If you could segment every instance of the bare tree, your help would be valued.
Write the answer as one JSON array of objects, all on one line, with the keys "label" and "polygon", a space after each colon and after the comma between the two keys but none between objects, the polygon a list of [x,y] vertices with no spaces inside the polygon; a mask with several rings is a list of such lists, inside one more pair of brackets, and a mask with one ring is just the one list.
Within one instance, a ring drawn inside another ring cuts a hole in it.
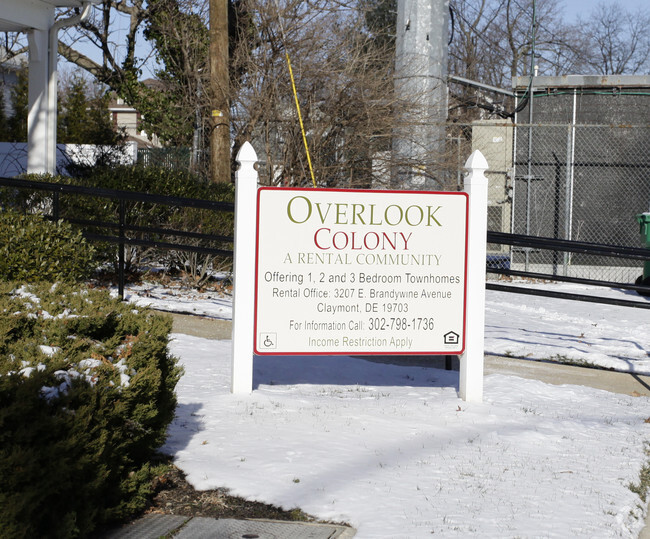
[{"label": "bare tree", "polygon": [[[319,185],[369,186],[391,167],[391,137],[397,128],[408,131],[409,125],[395,126],[397,101],[393,87],[394,53],[394,0],[229,0],[229,71],[230,133],[233,141],[232,160],[245,140],[252,140],[262,159],[261,172],[265,182],[275,184],[310,183],[307,150]],[[126,100],[144,112],[145,120],[171,144],[188,146],[199,139],[204,146],[209,137],[211,110],[208,61],[208,0],[103,0],[81,31],[72,29],[61,36],[60,51],[66,57],[121,94]],[[637,14],[637,21],[623,17],[607,26],[611,14],[601,6],[580,32],[563,21],[560,0],[453,0],[449,73],[506,89],[512,77],[530,74],[536,65],[540,74],[556,75],[585,70],[588,65],[605,73],[639,71],[648,59],[650,48],[639,27],[650,22]],[[508,115],[514,104],[473,88],[452,86],[452,118],[461,122],[490,114]],[[139,80],[146,58],[138,58],[140,39],[148,40],[160,67],[156,75],[163,84],[153,91]],[[585,56],[586,42],[598,38],[600,56]],[[294,99],[300,103],[308,149],[304,145]],[[82,54],[81,42],[94,45],[101,59]],[[288,59],[293,67],[296,91],[294,96],[288,69]],[[399,105],[409,101],[407,96],[400,96]],[[118,34],[115,27],[126,29]]]},{"label": "bare tree", "polygon": [[303,2],[290,1],[279,3],[251,4],[256,32],[255,46],[234,52],[233,61],[246,75],[231,83],[238,100],[232,115],[236,149],[247,139],[257,140],[257,146],[264,148],[265,162],[261,172],[266,182],[276,184],[292,184],[311,183],[305,147],[300,129],[288,67],[288,59],[292,64],[297,96],[302,113],[309,153],[318,185],[339,185],[370,186],[373,173],[373,161],[381,150],[389,147],[388,138],[392,121],[392,47],[376,45],[364,27],[364,15],[351,4],[321,0],[311,2],[308,10]]},{"label": "bare tree", "polygon": [[[466,78],[506,90],[514,77],[530,74],[535,70],[541,75],[558,75],[579,71],[584,63],[582,59],[583,43],[575,27],[563,22],[561,4],[555,0],[462,0],[455,0],[452,4],[453,22],[450,47],[450,74]],[[468,120],[490,114],[506,116],[512,111],[512,103],[497,95],[489,95],[480,90],[454,86],[452,94],[452,118]],[[534,44],[535,58],[531,58]]]},{"label": "bare tree", "polygon": [[504,0],[496,2],[489,0],[457,0],[451,4],[452,10],[449,55],[449,72],[456,75],[477,81],[482,81],[487,84],[497,84],[491,72],[498,61],[497,57],[491,58],[493,55],[501,52],[493,46],[492,40],[494,33],[489,30],[495,24],[503,5]]},{"label": "bare tree", "polygon": [[[451,43],[451,53],[455,59],[453,66],[456,70],[473,66],[483,82],[497,87],[507,87],[513,77],[530,73],[531,65],[537,65],[540,74],[556,74],[570,72],[579,62],[580,42],[576,42],[574,26],[564,22],[562,8],[558,0],[456,0],[453,5],[457,14],[454,19],[460,36]],[[530,62],[534,38],[536,59]]]},{"label": "bare tree", "polygon": [[[229,4],[231,134],[234,141],[233,159],[243,141],[251,139],[262,145],[267,181],[299,183],[309,179],[305,147],[298,123],[287,63],[288,57],[293,63],[298,100],[301,106],[310,153],[319,183],[331,185],[343,182],[356,185],[369,185],[378,152],[390,147],[388,139],[391,133],[393,52],[390,43],[378,39],[366,26],[365,12],[352,0],[348,3],[335,0],[260,2],[253,0],[231,0]],[[198,138],[200,147],[205,146],[212,126],[208,61],[208,2],[203,0],[104,0],[81,29],[70,29],[60,37],[59,51],[69,61],[81,67],[112,89],[143,113],[144,127],[174,145],[189,145]],[[139,80],[147,58],[138,58],[141,39],[147,39],[161,68],[155,73],[161,84],[149,88]],[[84,54],[90,44],[98,54]],[[69,12],[63,9],[58,16],[70,16]]]},{"label": "bare tree", "polygon": [[640,8],[633,12],[628,12],[617,2],[600,2],[592,14],[581,22],[581,34],[588,46],[585,50],[585,60],[589,67],[597,73],[603,75],[626,74],[634,74],[647,71],[650,64],[650,35],[647,30],[650,25],[650,8]]}]

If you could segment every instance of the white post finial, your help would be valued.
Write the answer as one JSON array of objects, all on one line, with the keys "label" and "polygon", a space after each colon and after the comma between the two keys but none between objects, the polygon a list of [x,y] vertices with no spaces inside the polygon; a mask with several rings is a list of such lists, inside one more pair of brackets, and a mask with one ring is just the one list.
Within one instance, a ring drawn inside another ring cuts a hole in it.
[{"label": "white post finial", "polygon": [[254,164],[258,161],[257,156],[255,151],[253,147],[247,140],[241,147],[237,155],[237,160],[241,165],[240,171],[248,167],[254,167]]},{"label": "white post finial", "polygon": [[257,161],[257,156],[251,144],[246,141],[236,156],[240,166],[235,175],[235,220],[233,270],[234,279],[233,286],[232,366],[231,393],[252,393],[253,371],[253,355],[255,274],[256,214],[258,175],[254,166]]},{"label": "white post finial", "polygon": [[480,150],[475,150],[468,158],[465,164],[465,169],[468,170],[470,175],[476,172],[477,173],[482,174],[489,168],[488,163],[486,159]]},{"label": "white post finial", "polygon": [[465,165],[468,173],[465,179],[465,191],[469,196],[467,282],[466,325],[465,350],[460,359],[459,393],[461,398],[466,401],[481,402],[483,397],[484,347],[486,255],[487,227],[487,198],[488,180],[484,173],[488,168],[487,160],[480,151],[476,150],[470,156]]}]

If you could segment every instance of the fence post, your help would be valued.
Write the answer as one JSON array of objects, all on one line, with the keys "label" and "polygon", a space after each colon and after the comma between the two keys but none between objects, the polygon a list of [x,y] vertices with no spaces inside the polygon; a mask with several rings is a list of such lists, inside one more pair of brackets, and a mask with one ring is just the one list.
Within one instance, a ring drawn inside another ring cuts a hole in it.
[{"label": "fence post", "polygon": [[52,217],[53,215],[54,222],[58,222],[60,213],[59,206],[59,191],[53,191],[53,212]]},{"label": "fence post", "polygon": [[232,367],[231,392],[237,394],[252,393],[253,371],[254,305],[255,283],[255,264],[257,209],[257,194],[258,174],[254,167],[257,157],[251,144],[247,141],[241,148],[237,156],[240,166],[235,176],[235,217],[233,271],[234,276],[233,289]]},{"label": "fence post", "polygon": [[124,199],[120,199],[119,204],[119,231],[118,254],[118,294],[120,299],[124,300],[125,274],[125,230],[126,210],[125,205],[126,203]]},{"label": "fence post", "polygon": [[475,150],[466,161],[465,168],[469,171],[464,181],[465,191],[469,196],[468,221],[468,241],[466,319],[465,336],[465,350],[460,359],[459,395],[464,401],[481,402],[483,397],[484,347],[486,252],[487,230],[487,198],[488,180],[484,173],[488,168],[488,164],[481,151]]}]

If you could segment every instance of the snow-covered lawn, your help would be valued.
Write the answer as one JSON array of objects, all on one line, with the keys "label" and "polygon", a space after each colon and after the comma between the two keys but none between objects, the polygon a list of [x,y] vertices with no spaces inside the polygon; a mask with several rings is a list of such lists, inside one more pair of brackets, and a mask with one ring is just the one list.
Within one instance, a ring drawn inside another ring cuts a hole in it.
[{"label": "snow-covered lawn", "polygon": [[[556,359],[640,374],[650,374],[650,310],[564,300],[494,291],[487,291],[486,306],[486,353],[534,359]],[[650,299],[641,297],[634,292],[570,284],[545,284],[532,286],[584,295],[594,295],[650,303]]]},{"label": "snow-covered lawn", "polygon": [[[230,341],[216,341],[175,334],[171,347],[187,370],[178,387],[179,407],[165,447],[199,490],[226,486],[234,494],[288,508],[298,507],[320,518],[349,523],[357,529],[359,538],[474,537],[637,537],[647,506],[630,487],[638,484],[641,468],[647,464],[650,439],[650,400],[577,386],[556,386],[505,375],[485,376],[484,403],[472,405],[457,398],[458,373],[428,368],[391,365],[352,357],[256,357],[252,396],[230,395]],[[542,359],[558,357],[640,373],[650,373],[650,311],[488,291],[486,319],[486,353]],[[201,313],[227,319],[229,303],[222,298],[203,299]],[[552,285],[582,293],[594,292],[581,286]],[[184,311],[173,297],[166,308]],[[166,299],[157,299],[156,308],[165,308]],[[632,298],[621,290],[607,293]]]}]

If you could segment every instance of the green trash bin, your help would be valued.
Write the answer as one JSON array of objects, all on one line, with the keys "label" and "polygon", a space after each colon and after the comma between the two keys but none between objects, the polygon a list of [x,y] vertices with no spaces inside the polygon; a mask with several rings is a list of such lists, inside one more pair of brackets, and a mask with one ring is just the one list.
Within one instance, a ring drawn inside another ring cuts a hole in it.
[{"label": "green trash bin", "polygon": [[[641,236],[646,248],[650,249],[650,212],[645,212],[636,216],[639,223]],[[643,274],[637,279],[636,283],[650,286],[650,259],[644,262],[644,269]],[[643,293],[641,295],[647,295],[649,294]]]}]

